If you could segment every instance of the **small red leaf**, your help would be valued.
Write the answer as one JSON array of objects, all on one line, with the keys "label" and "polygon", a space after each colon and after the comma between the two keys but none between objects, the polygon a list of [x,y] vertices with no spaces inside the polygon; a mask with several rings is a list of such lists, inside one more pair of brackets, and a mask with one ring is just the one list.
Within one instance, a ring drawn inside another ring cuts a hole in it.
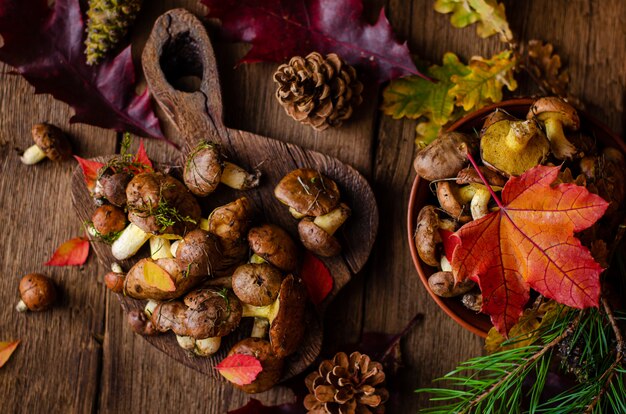
[{"label": "small red leaf", "polygon": [[45,265],[52,266],[83,265],[87,259],[89,252],[89,242],[87,238],[83,237],[76,237],[64,242],[54,253],[52,257]]},{"label": "small red leaf", "polygon": [[17,347],[21,340],[17,340],[12,342],[0,342],[0,368],[4,366],[11,356]]},{"label": "small red leaf", "polygon": [[93,191],[97,180],[98,174],[99,169],[105,165],[99,162],[87,159],[84,159],[75,155],[74,156],[82,170],[85,182],[87,187],[89,191]]},{"label": "small red leaf", "polygon": [[454,251],[460,244],[460,239],[456,236],[454,232],[448,230],[442,229],[438,229],[443,243],[444,251],[446,257],[449,261],[452,259]]},{"label": "small red leaf", "polygon": [[144,165],[151,170],[153,169],[153,165],[146,152],[144,145],[143,140],[140,140],[140,143],[138,149],[134,158],[133,162],[142,164]]},{"label": "small red leaf", "polygon": [[238,385],[246,385],[252,383],[263,369],[260,361],[252,355],[232,354],[220,362],[216,367],[220,374],[225,377],[229,381]]},{"label": "small red leaf", "polygon": [[334,281],[328,269],[323,262],[311,253],[307,251],[304,256],[300,276],[307,289],[311,301],[316,305],[320,304],[332,290]]}]

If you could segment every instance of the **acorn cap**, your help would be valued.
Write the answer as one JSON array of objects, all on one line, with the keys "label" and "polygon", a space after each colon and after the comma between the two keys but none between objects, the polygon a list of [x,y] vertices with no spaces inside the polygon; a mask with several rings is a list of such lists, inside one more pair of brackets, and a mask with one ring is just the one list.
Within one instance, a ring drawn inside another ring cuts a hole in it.
[{"label": "acorn cap", "polygon": [[290,207],[300,214],[308,216],[317,216],[326,214],[334,209],[338,204],[340,200],[340,192],[335,182],[322,174],[318,171],[311,169],[302,168],[290,172],[279,182],[274,191],[276,198],[284,204]]},{"label": "acorn cap", "polygon": [[298,250],[296,245],[290,235],[279,226],[271,224],[266,224],[252,228],[248,233],[248,239],[250,247],[254,253],[281,270],[288,272],[292,272],[296,270],[298,265]]},{"label": "acorn cap", "polygon": [[319,256],[326,257],[330,257],[338,255],[341,250],[341,246],[338,240],[327,232],[315,224],[312,218],[306,217],[298,223],[298,230],[301,241],[305,248]]},{"label": "acorn cap", "polygon": [[69,158],[72,152],[70,144],[65,135],[60,129],[53,125],[45,123],[34,124],[31,132],[35,143],[44,153],[47,157],[53,161],[62,160]]}]

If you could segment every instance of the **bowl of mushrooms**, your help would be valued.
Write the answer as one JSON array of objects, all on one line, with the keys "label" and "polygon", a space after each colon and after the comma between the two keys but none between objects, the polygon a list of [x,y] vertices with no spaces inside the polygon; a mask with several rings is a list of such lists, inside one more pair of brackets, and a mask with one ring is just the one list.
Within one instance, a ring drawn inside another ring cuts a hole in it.
[{"label": "bowl of mushrooms", "polygon": [[569,104],[557,98],[550,97],[535,99],[514,99],[489,106],[468,115],[453,124],[432,143],[417,154],[414,164],[417,175],[413,183],[408,206],[407,231],[412,259],[421,280],[435,302],[460,325],[478,335],[485,337],[492,326],[489,317],[481,313],[482,297],[479,287],[472,280],[456,283],[444,247],[447,232],[454,232],[464,224],[484,216],[494,209],[495,205],[483,181],[469,162],[467,153],[471,153],[477,162],[484,179],[496,193],[502,189],[510,177],[518,176],[537,165],[561,165],[562,179],[585,186],[611,203],[606,215],[617,209],[624,202],[624,183],[626,179],[625,144],[605,126],[584,112],[577,111]]}]

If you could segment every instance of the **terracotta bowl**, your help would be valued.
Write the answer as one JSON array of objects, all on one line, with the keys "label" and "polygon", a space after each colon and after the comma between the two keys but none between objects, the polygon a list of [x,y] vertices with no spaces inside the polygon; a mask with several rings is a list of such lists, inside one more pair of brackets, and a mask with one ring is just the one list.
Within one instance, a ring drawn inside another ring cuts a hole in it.
[{"label": "terracotta bowl", "polygon": [[[451,317],[464,328],[482,337],[486,337],[488,332],[492,325],[487,315],[476,313],[464,307],[459,298],[443,298],[434,294],[428,286],[428,277],[435,272],[435,268],[429,266],[422,262],[417,252],[414,237],[418,213],[424,204],[435,204],[436,200],[429,187],[428,181],[416,177],[413,183],[409,201],[407,221],[407,234],[412,258],[417,271],[422,282],[435,302]],[[467,115],[449,127],[447,131],[457,131],[472,133],[481,129],[485,117],[498,107],[519,118],[524,118],[534,99],[513,99],[486,107]],[[615,134],[604,125],[588,114],[578,112],[581,119],[582,129],[593,134],[599,142],[605,145],[616,147],[626,154],[626,144]]]}]

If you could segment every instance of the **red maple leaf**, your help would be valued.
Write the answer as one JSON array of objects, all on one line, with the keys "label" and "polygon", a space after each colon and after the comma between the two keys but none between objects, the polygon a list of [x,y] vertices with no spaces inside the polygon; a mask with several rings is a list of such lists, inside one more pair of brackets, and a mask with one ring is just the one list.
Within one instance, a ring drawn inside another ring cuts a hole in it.
[{"label": "red maple leaf", "polygon": [[82,170],[85,182],[88,189],[92,192],[95,187],[98,176],[98,170],[106,164],[100,162],[88,159],[84,159],[75,155],[74,156]]},{"label": "red maple leaf", "polygon": [[316,305],[320,304],[329,294],[333,287],[334,281],[328,269],[323,262],[311,253],[307,251],[304,256],[300,273],[300,276],[307,289],[308,294],[312,302]]},{"label": "red maple leaf", "polygon": [[10,65],[30,83],[35,87],[35,93],[48,93],[73,107],[76,113],[69,122],[80,122],[121,131],[130,131],[139,135],[164,139],[158,120],[153,111],[148,91],[138,96],[135,92],[135,74],[130,45],[113,57],[96,66],[87,66],[84,52],[84,23],[79,0],[56,0],[51,8],[46,0],[0,0],[0,35],[5,43],[0,49],[0,60]]},{"label": "red maple leaf", "polygon": [[54,253],[52,257],[45,265],[50,266],[82,265],[86,262],[89,252],[89,241],[84,237],[76,237],[64,242]]},{"label": "red maple leaf", "polygon": [[208,17],[220,18],[222,22],[222,32],[232,40],[252,43],[252,48],[240,62],[245,63],[265,61],[282,62],[297,54],[303,56],[314,51],[324,54],[335,52],[349,63],[365,69],[381,82],[407,75],[418,75],[424,77],[415,67],[406,43],[399,43],[382,9],[376,24],[371,25],[364,21],[362,0],[201,0],[209,9]]},{"label": "red maple leaf", "polygon": [[134,163],[138,163],[143,165],[146,167],[143,171],[152,171],[153,169],[153,165],[146,152],[146,150],[144,146],[143,140],[140,140],[140,143],[137,151],[133,160]]},{"label": "red maple leaf", "polygon": [[502,201],[498,200],[499,210],[463,226],[455,234],[461,243],[454,249],[451,262],[457,282],[469,278],[478,282],[483,295],[483,312],[490,315],[493,325],[504,336],[518,320],[529,298],[530,288],[567,306],[581,308],[598,306],[600,291],[600,275],[603,269],[573,234],[592,226],[604,213],[609,204],[600,197],[589,192],[583,187],[572,184],[551,185],[557,177],[560,167],[537,166],[518,177],[511,178],[502,191]]}]

